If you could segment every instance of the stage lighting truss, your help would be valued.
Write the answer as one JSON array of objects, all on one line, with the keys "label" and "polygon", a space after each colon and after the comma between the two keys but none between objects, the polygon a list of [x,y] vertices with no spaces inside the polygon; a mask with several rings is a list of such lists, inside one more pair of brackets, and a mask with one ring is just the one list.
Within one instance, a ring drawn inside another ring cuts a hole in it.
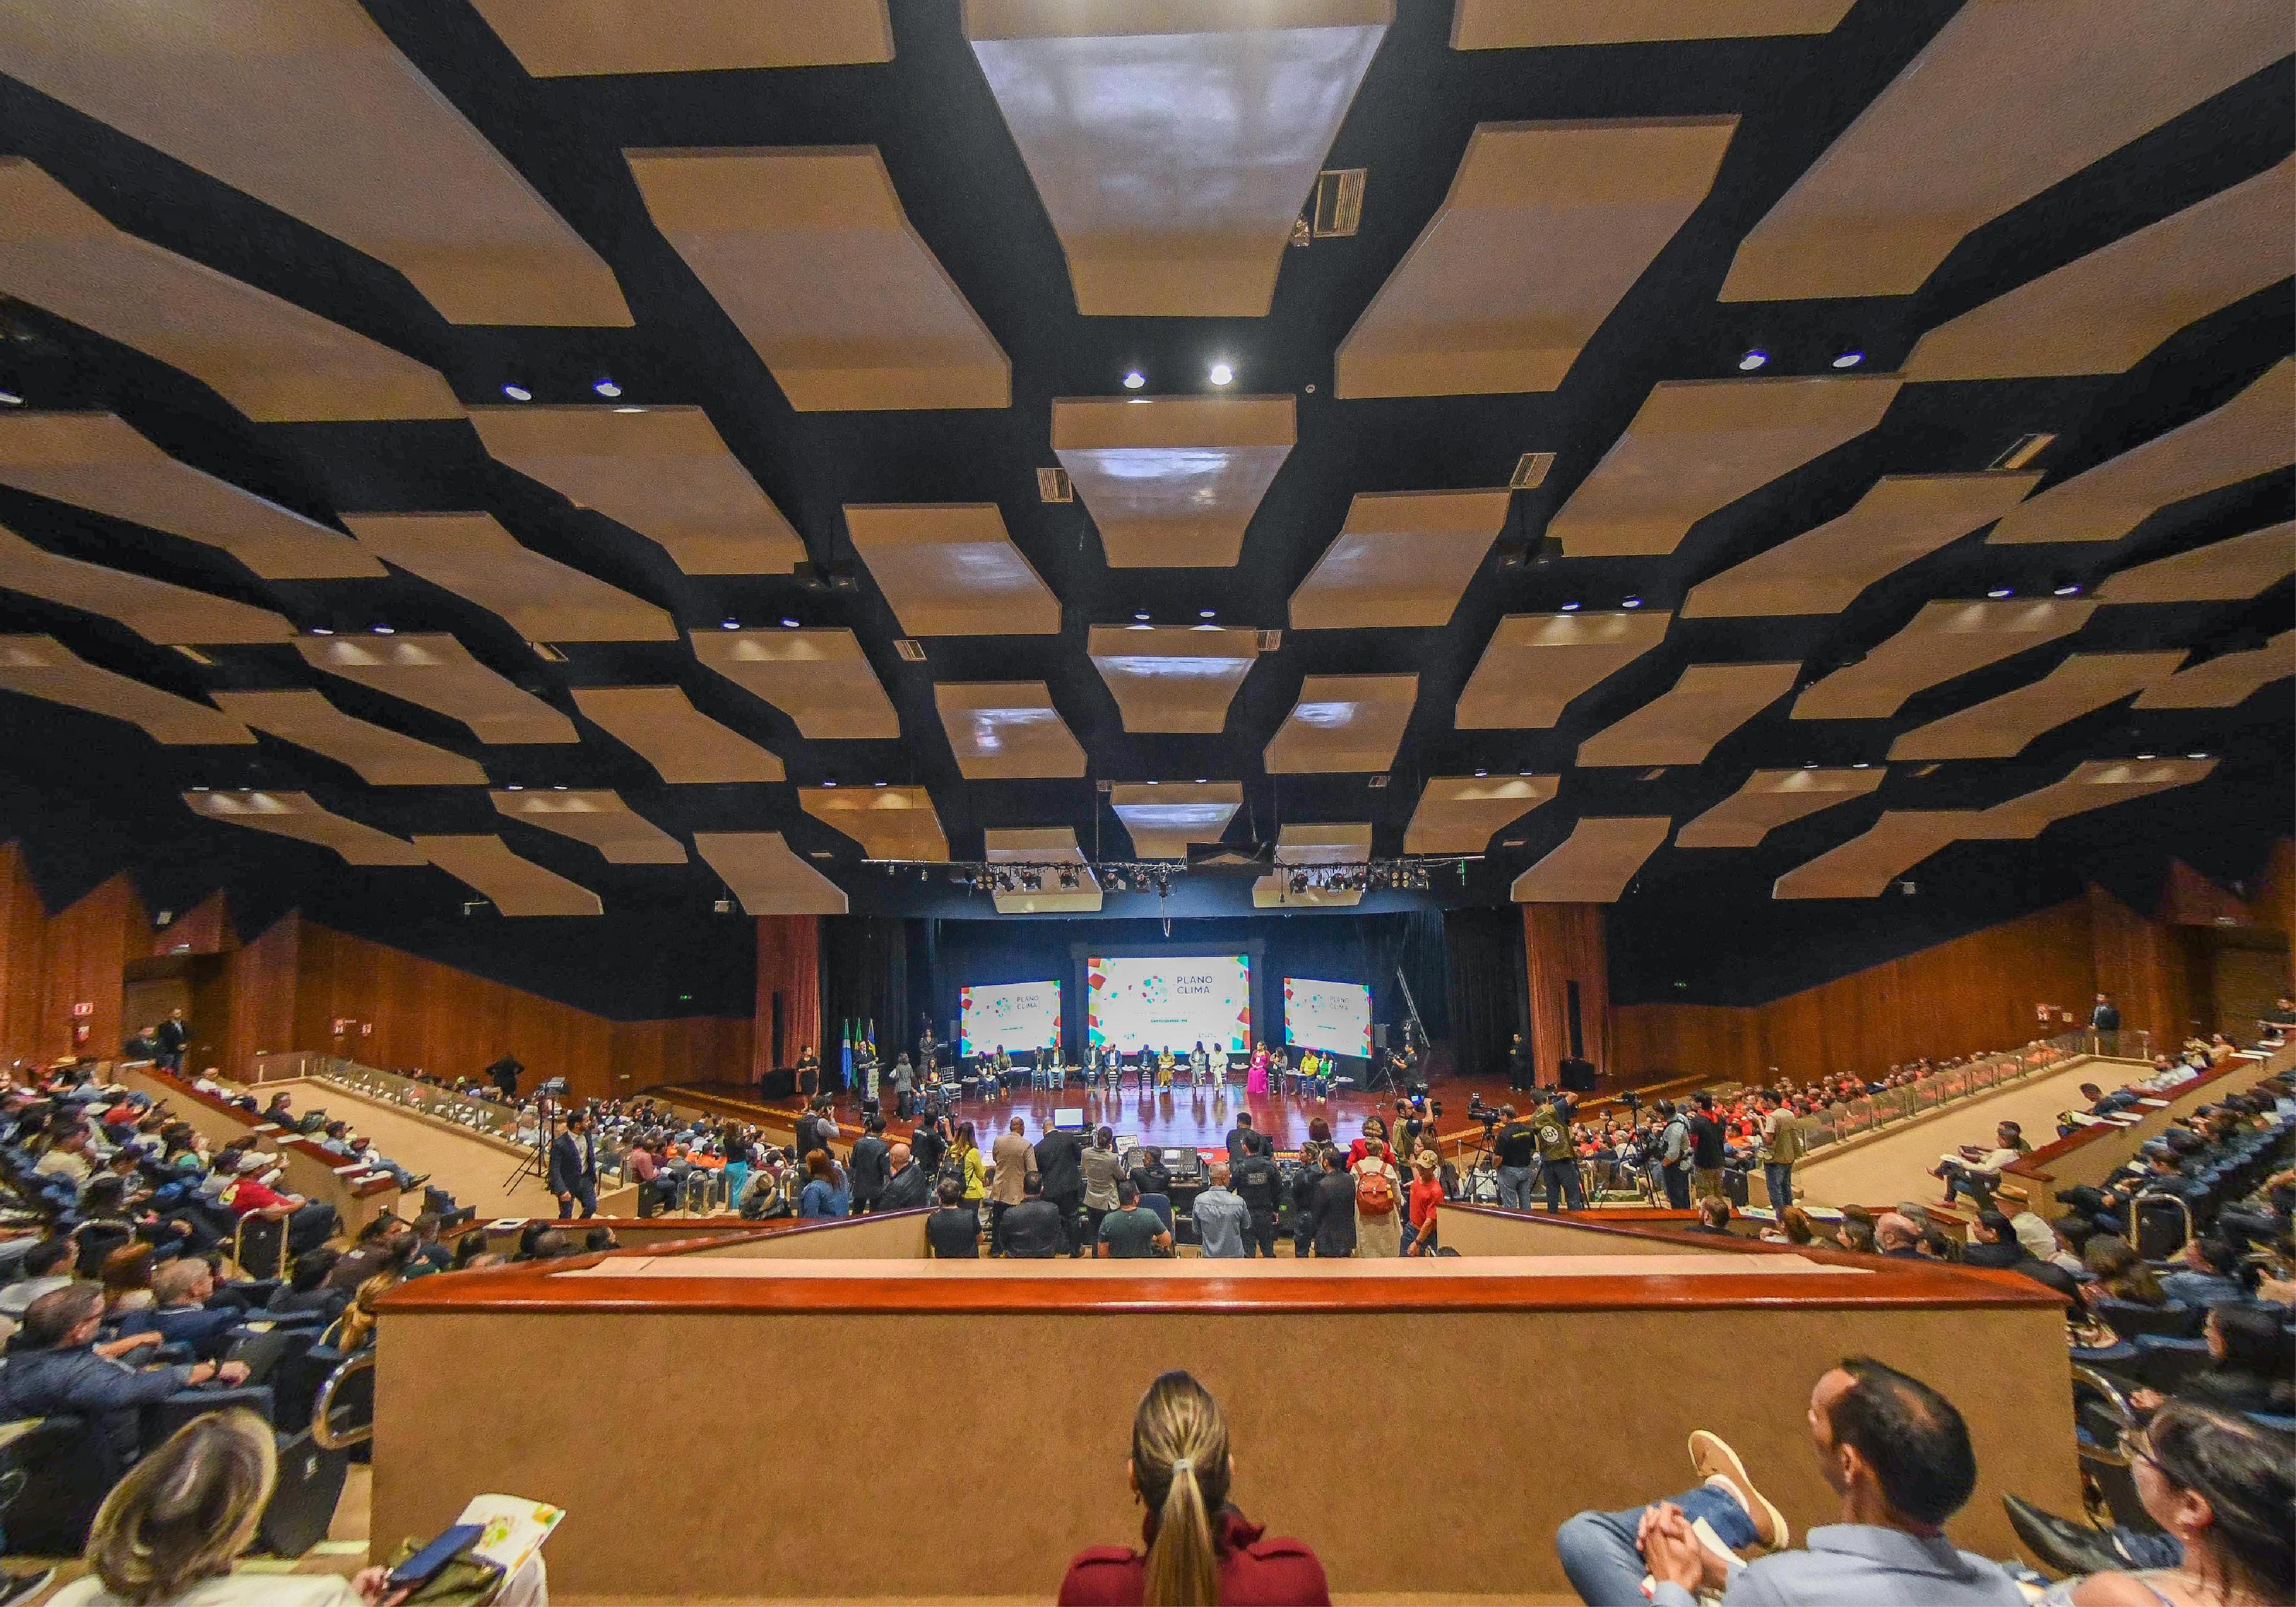
[{"label": "stage lighting truss", "polygon": [[[1166,861],[920,861],[872,859],[865,862],[896,878],[913,870],[923,880],[938,870],[952,884],[972,892],[995,895],[1090,890],[1095,885],[1103,892],[1152,892],[1160,898],[1169,897],[1174,883],[1187,875],[1185,864]],[[1292,894],[1313,891],[1429,891],[1437,874],[1448,869],[1464,884],[1469,863],[1482,857],[1469,855],[1381,859],[1348,864],[1277,865],[1275,870]]]}]

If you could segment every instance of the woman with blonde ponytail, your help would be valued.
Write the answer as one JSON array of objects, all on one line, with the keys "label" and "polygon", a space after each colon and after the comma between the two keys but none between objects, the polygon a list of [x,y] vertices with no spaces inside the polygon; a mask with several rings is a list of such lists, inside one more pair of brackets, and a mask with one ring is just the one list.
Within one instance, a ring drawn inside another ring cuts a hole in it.
[{"label": "woman with blonde ponytail", "polygon": [[1286,1537],[1263,1539],[1263,1528],[1248,1521],[1228,1501],[1234,1469],[1226,1425],[1213,1398],[1191,1374],[1175,1370],[1154,1380],[1136,1412],[1128,1477],[1136,1498],[1147,1509],[1143,1526],[1144,1554],[1120,1547],[1093,1547],[1072,1561],[1058,1598],[1067,1607],[1328,1607],[1328,1589],[1320,1564],[1304,1543]]}]

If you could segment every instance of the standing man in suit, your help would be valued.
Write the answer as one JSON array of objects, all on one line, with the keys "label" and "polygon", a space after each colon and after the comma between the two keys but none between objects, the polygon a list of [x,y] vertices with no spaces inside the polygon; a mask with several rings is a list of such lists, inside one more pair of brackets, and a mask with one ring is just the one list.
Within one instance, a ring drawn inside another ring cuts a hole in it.
[{"label": "standing man in suit", "polygon": [[1522,1033],[1514,1033],[1508,1054],[1508,1078],[1510,1089],[1516,1092],[1525,1092],[1536,1087],[1534,1053],[1530,1046],[1525,1043]]},{"label": "standing man in suit", "polygon": [[183,1064],[188,1038],[188,1027],[183,1008],[176,1006],[157,1028],[155,1036],[158,1047],[158,1062],[165,1070],[180,1072]]},{"label": "standing man in suit", "polygon": [[551,1144],[547,1186],[559,1201],[559,1219],[574,1218],[576,1202],[581,1204],[580,1217],[586,1219],[595,1214],[598,1170],[595,1147],[586,1111],[575,1111],[565,1119],[564,1128]]},{"label": "standing man in suit", "polygon": [[1082,1145],[1078,1136],[1051,1125],[1048,1119],[1044,1135],[1034,1148],[1035,1165],[1042,1179],[1042,1198],[1060,1211],[1063,1247],[1072,1258],[1086,1254],[1079,1232],[1084,1182],[1081,1170]]},{"label": "standing man in suit", "polygon": [[883,1136],[887,1123],[882,1114],[873,1113],[865,1119],[863,1134],[853,1144],[848,1165],[855,1215],[866,1214],[880,1208],[878,1203],[891,1177],[891,1148]]},{"label": "standing man in suit", "polygon": [[504,1098],[516,1098],[518,1080],[525,1067],[512,1056],[506,1054],[486,1068],[486,1074]]},{"label": "standing man in suit", "polygon": [[2102,1053],[2115,1046],[2103,1042],[2109,1035],[2116,1037],[2120,1030],[2120,1014],[2107,993],[2096,993],[2091,1020],[2092,1031],[2097,1040],[2096,1046]]},{"label": "standing man in suit", "polygon": [[1026,1198],[1025,1181],[1029,1173],[1036,1169],[1034,1152],[1023,1136],[1024,1121],[1018,1116],[1012,1118],[1008,1130],[996,1137],[992,1147],[993,1174],[990,1185],[991,1211],[990,1237],[993,1253],[1001,1253],[998,1231],[1005,1213]]}]

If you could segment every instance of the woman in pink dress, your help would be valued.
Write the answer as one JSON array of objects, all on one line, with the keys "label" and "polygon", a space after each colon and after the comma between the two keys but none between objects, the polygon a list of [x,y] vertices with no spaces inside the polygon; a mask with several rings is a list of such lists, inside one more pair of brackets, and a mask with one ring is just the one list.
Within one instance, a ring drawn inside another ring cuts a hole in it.
[{"label": "woman in pink dress", "polygon": [[1263,1095],[1267,1094],[1270,1057],[1266,1045],[1263,1041],[1256,1045],[1249,1064],[1247,1078],[1247,1096]]}]

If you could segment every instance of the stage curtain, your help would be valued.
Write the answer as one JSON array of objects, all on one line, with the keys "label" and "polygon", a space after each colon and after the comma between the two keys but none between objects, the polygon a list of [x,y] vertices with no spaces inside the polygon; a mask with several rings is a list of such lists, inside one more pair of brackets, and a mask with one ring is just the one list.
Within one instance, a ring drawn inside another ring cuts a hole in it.
[{"label": "stage curtain", "polygon": [[[811,914],[757,916],[757,976],[754,1030],[752,1036],[752,1081],[769,1071],[794,1064],[800,1051],[809,1045],[819,1053],[824,1046],[821,1013],[820,917]],[[774,1040],[774,1000],[777,994],[782,1000],[782,1031],[778,1056]]]},{"label": "stage curtain", "polygon": [[918,1032],[908,1006],[907,922],[894,916],[848,915],[821,918],[821,952],[824,1044],[821,1055],[825,1068],[837,1064],[838,1034],[848,1021],[865,1028],[873,1020],[879,1049],[888,1062],[902,1048],[913,1048]]},{"label": "stage curtain", "polygon": [[1451,1035],[1452,1069],[1460,1075],[1503,1078],[1513,1035],[1524,1030],[1525,973],[1521,922],[1513,906],[1499,908],[1457,908],[1442,913],[1444,980]]}]

